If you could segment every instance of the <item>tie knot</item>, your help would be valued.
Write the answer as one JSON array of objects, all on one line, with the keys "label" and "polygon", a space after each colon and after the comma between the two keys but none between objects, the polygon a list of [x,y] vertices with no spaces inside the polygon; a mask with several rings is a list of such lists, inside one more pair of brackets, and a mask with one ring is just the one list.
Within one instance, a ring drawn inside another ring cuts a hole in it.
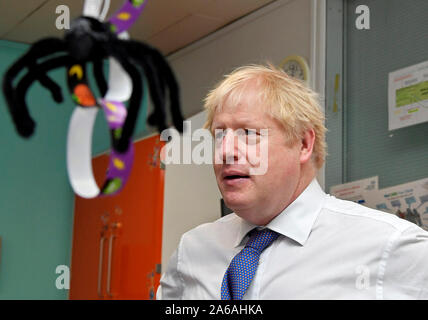
[{"label": "tie knot", "polygon": [[250,233],[250,238],[245,246],[246,247],[254,248],[255,249],[261,253],[264,249],[268,247],[274,240],[276,240],[279,235],[279,234],[274,231],[271,230],[266,228],[261,230],[253,229]]}]

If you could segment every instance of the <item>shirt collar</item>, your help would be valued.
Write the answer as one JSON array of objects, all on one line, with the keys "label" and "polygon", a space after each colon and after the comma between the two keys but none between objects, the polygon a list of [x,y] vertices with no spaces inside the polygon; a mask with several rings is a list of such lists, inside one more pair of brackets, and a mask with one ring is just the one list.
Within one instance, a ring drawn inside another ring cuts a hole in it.
[{"label": "shirt collar", "polygon": [[[312,229],[314,223],[323,205],[326,194],[325,194],[315,178],[307,187],[299,196],[266,226],[268,228],[292,239],[302,245],[306,242]],[[241,218],[241,223],[237,238],[235,242],[235,246],[239,246],[248,232],[257,226],[248,222]]]}]

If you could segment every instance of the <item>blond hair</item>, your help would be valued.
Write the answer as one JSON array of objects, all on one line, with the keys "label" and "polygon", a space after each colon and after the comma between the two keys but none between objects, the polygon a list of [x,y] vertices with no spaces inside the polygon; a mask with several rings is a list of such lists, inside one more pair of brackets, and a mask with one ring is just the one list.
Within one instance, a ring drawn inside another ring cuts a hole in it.
[{"label": "blond hair", "polygon": [[233,105],[237,105],[245,91],[246,86],[250,83],[256,82],[257,86],[260,90],[259,98],[266,104],[266,112],[276,119],[280,121],[284,128],[285,137],[290,145],[301,139],[303,133],[307,130],[312,128],[315,133],[315,140],[313,152],[313,160],[317,169],[321,168],[325,160],[326,154],[326,148],[325,135],[326,129],[324,125],[325,118],[320,106],[317,94],[300,81],[288,76],[284,71],[277,68],[270,64],[266,66],[260,65],[251,65],[238,68],[228,75],[211,90],[205,99],[204,107],[207,111],[207,119],[203,127],[211,130],[212,122],[216,111],[221,109],[226,100],[231,101]]}]

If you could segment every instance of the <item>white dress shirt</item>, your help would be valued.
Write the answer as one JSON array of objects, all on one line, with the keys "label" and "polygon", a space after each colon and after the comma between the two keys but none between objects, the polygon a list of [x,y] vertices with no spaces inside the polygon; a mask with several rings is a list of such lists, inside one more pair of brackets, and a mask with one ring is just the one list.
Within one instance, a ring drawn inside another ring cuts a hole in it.
[{"label": "white dress shirt", "polygon": [[[313,180],[300,196],[266,226],[280,234],[277,240],[261,254],[258,268],[252,282],[243,299],[428,299],[428,233],[416,225],[391,214],[368,208],[350,201],[340,200],[323,192],[317,181]],[[244,246],[248,238],[247,233],[255,227],[233,213],[214,222],[201,225],[184,234],[177,249],[172,256],[167,269],[161,279],[157,294],[157,299],[220,299],[220,290],[223,277],[232,259]]]}]

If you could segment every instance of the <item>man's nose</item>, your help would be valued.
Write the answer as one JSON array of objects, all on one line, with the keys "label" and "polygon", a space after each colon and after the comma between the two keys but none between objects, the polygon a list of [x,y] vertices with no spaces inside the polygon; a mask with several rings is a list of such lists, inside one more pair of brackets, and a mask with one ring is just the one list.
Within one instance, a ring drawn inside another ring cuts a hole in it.
[{"label": "man's nose", "polygon": [[232,130],[226,130],[226,131],[223,138],[222,145],[222,159],[223,163],[230,164],[236,163],[239,159],[240,155],[239,144],[239,140],[237,134]]}]

